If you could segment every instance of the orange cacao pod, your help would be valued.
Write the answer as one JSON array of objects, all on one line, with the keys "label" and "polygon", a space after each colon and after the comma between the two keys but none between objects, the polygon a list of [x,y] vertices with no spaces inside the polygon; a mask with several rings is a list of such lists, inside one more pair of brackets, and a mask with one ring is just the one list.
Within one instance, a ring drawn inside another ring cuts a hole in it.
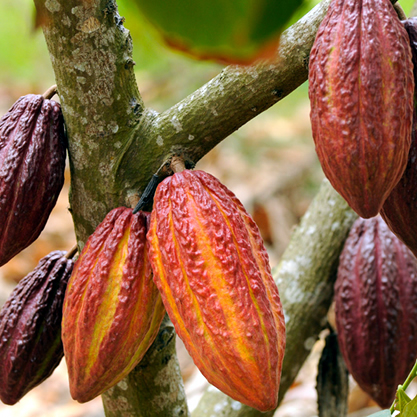
[{"label": "orange cacao pod", "polygon": [[195,363],[207,380],[232,398],[262,411],[274,409],[277,404],[278,390],[285,344],[285,327],[283,313],[277,288],[271,275],[267,253],[257,227],[238,199],[214,177],[201,171],[185,170],[165,179],[158,187],[155,195],[150,228],[147,236],[150,243],[150,259],[154,273],[154,279],[162,296],[164,304],[178,335],[183,341]]},{"label": "orange cacao pod", "polygon": [[383,408],[389,408],[394,399],[398,384],[402,384],[412,368],[417,356],[417,260],[410,251],[389,229],[380,216],[367,220],[359,218],[354,224],[347,239],[341,255],[335,287],[335,308],[339,345],[348,369],[361,388],[366,392]]},{"label": "orange cacao pod", "polygon": [[411,141],[414,83],[410,48],[407,33],[397,16],[389,0],[332,0],[327,14],[319,28],[310,56],[309,73],[309,95],[311,103],[311,117],[312,131],[317,153],[324,172],[333,186],[361,217],[368,218],[377,215],[384,202],[401,177],[405,169]]},{"label": "orange cacao pod", "polygon": [[140,361],[155,338],[165,312],[158,290],[152,280],[152,272],[147,257],[146,240],[147,224],[149,213],[140,212],[133,215],[131,209],[120,207],[111,211],[87,241],[76,263],[68,285],[64,303],[62,330],[62,336],[65,356],[68,368],[71,396],[79,402],[89,401],[117,383],[129,373]]}]

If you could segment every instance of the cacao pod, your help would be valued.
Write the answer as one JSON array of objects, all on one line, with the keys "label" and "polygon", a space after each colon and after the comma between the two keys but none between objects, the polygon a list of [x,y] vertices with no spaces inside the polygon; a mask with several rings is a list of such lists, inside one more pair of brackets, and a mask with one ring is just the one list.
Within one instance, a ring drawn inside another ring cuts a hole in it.
[{"label": "cacao pod", "polygon": [[146,236],[149,213],[140,212],[134,215],[129,208],[119,207],[110,212],[87,241],[75,265],[66,293],[63,312],[62,335],[72,397],[79,402],[86,402],[101,394],[124,378],[140,361],[156,337],[165,312],[159,293],[152,279],[152,271],[148,260]]},{"label": "cacao pod", "polygon": [[26,393],[50,376],[63,357],[63,349],[61,339],[61,330],[62,308],[67,283],[73,269],[73,261],[65,257],[65,252],[55,251],[41,259],[35,270],[21,280],[13,291],[0,312],[0,398],[5,404],[12,405],[19,401]]},{"label": "cacao pod", "polygon": [[368,220],[358,219],[354,224],[347,239],[341,255],[335,287],[335,308],[339,345],[348,369],[361,388],[366,392],[383,408],[389,408],[394,398],[398,384],[402,384],[413,366],[417,356],[417,261],[411,252],[389,229],[380,216]]},{"label": "cacao pod", "polygon": [[285,345],[285,324],[278,291],[271,274],[267,253],[257,227],[236,196],[212,176],[201,171],[184,170],[169,177],[159,184],[155,195],[150,228],[147,236],[150,243],[150,260],[154,273],[154,280],[159,289],[166,309],[178,335],[183,341],[194,362],[209,382],[234,399],[262,411],[271,410],[276,407]]},{"label": "cacao pod", "polygon": [[327,14],[319,28],[310,56],[309,71],[309,94],[311,105],[311,126],[317,154],[324,172],[333,186],[361,217],[367,218],[377,215],[386,199],[401,177],[406,167],[411,141],[414,84],[411,54],[407,33],[397,16],[389,0],[332,0]]},{"label": "cacao pod", "polygon": [[[417,184],[417,118],[416,109],[414,109],[413,122],[412,141],[405,172],[399,182],[387,198],[381,210],[381,215],[389,227],[410,249],[417,257],[417,225],[415,220],[417,215],[417,202],[416,198]],[[409,36],[411,48],[413,54],[414,74],[415,81],[417,81],[417,18],[412,18],[403,22]]]},{"label": "cacao pod", "polygon": [[43,229],[51,211],[54,207],[64,181],[65,157],[65,137],[63,119],[59,104],[54,101],[45,99],[42,95],[27,95],[20,98],[4,116],[0,121],[0,266],[4,264],[14,256],[33,242],[39,235]]}]

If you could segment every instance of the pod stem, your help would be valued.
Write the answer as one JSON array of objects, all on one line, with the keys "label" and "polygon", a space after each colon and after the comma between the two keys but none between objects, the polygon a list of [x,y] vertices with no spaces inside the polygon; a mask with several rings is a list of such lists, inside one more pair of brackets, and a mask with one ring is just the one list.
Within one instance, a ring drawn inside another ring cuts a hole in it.
[{"label": "pod stem", "polygon": [[57,85],[54,85],[49,88],[49,89],[44,92],[42,96],[46,99],[50,99],[56,94],[57,90]]},{"label": "pod stem", "polygon": [[184,171],[186,169],[185,164],[185,162],[183,158],[179,156],[173,156],[171,160],[170,167],[174,173],[176,173]]},{"label": "pod stem", "polygon": [[[166,175],[162,174],[162,176],[160,175],[161,171],[169,165],[171,169],[173,169],[172,164],[172,158],[170,163],[169,159],[164,161],[162,165],[159,167],[158,171],[154,174],[149,182],[146,187],[139,200],[139,201],[133,210],[133,214],[134,214],[143,209],[147,205],[153,202],[153,198],[157,187],[161,181]],[[184,168],[185,170],[185,165]]]},{"label": "pod stem", "polygon": [[402,8],[400,4],[396,3],[393,6],[397,14],[399,19],[402,20],[407,20],[407,16]]},{"label": "pod stem", "polygon": [[148,204],[152,202],[157,187],[160,181],[159,175],[155,174],[154,174],[145,189],[141,196],[139,201],[133,210],[133,214],[135,214],[141,210]]},{"label": "pod stem", "polygon": [[72,259],[78,251],[78,249],[77,245],[74,245],[67,253],[65,256],[67,259]]}]

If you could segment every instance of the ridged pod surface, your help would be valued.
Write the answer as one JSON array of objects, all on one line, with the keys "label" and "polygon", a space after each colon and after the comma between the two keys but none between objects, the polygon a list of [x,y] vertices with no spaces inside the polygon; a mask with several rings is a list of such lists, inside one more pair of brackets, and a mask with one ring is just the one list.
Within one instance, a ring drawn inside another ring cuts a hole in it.
[{"label": "ridged pod surface", "polygon": [[394,399],[398,384],[403,383],[414,364],[417,354],[417,261],[409,249],[389,230],[383,219],[379,216],[371,219],[359,219],[355,222],[347,239],[341,255],[335,287],[335,308],[339,345],[348,369],[361,388],[366,392],[383,408],[389,408]]},{"label": "ridged pod surface", "polygon": [[[380,214],[386,222],[389,227],[409,248],[417,257],[417,225],[416,221],[417,215],[417,115],[415,106],[413,117],[413,123],[412,140],[406,169],[400,181],[387,198],[381,210]],[[414,74],[415,83],[417,84],[417,18],[411,18],[403,22],[409,36],[411,48],[413,54]],[[417,102],[416,96],[415,103]]]},{"label": "ridged pod surface", "polygon": [[0,266],[4,264],[14,256],[33,242],[41,233],[61,191],[64,181],[65,159],[65,139],[64,124],[60,105],[52,100],[44,99],[42,95],[27,95],[20,98],[0,121]]},{"label": "ridged pod surface", "polygon": [[257,227],[238,199],[214,177],[204,172],[185,170],[165,179],[157,188],[148,236],[150,244],[150,259],[154,273],[154,279],[161,293],[164,304],[178,335],[183,341],[198,368],[209,382],[234,399],[262,411],[274,409],[277,404],[278,390],[285,345],[285,326],[283,313],[277,288],[271,275],[267,253]]},{"label": "ridged pod surface", "polygon": [[63,357],[63,349],[61,339],[61,330],[62,308],[67,283],[73,268],[73,261],[65,257],[65,252],[55,251],[41,259],[35,270],[21,280],[13,291],[0,312],[0,398],[5,404],[12,405],[19,401],[24,395],[51,375]]},{"label": "ridged pod surface", "polygon": [[414,85],[410,46],[407,33],[397,16],[389,0],[332,0],[327,14],[319,28],[310,56],[309,71],[309,94],[311,105],[311,116],[312,131],[318,157],[325,174],[333,186],[361,217],[368,218],[377,215],[389,194],[401,178],[406,166],[411,142]]},{"label": "ridged pod surface", "polygon": [[71,396],[79,402],[87,402],[110,388],[126,376],[140,361],[155,338],[165,312],[159,293],[152,279],[152,271],[147,257],[146,236],[149,213],[140,212],[132,215],[132,209],[120,207],[111,211],[88,239],[75,265],[73,273],[69,282],[64,304],[62,330],[62,336],[66,361],[68,367]]}]

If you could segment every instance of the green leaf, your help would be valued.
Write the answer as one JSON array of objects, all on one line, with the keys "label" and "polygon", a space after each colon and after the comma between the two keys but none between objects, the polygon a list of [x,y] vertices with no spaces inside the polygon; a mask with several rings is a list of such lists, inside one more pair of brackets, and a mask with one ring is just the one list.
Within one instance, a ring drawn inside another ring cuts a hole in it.
[{"label": "green leaf", "polygon": [[416,397],[405,405],[404,409],[399,415],[399,417],[417,417],[417,395]]},{"label": "green leaf", "polygon": [[395,410],[400,411],[400,412],[404,410],[405,407],[411,400],[405,392],[402,386],[399,386],[396,395]]},{"label": "green leaf", "polygon": [[263,54],[272,54],[278,43],[279,35],[293,14],[303,2],[303,0],[180,0],[173,1],[161,0],[133,0],[144,14],[161,32],[167,42],[178,49],[184,50],[200,58],[212,58],[228,62],[248,62]]},{"label": "green leaf", "polygon": [[383,410],[381,411],[380,411],[369,416],[367,417],[391,417],[391,415],[390,410]]}]

